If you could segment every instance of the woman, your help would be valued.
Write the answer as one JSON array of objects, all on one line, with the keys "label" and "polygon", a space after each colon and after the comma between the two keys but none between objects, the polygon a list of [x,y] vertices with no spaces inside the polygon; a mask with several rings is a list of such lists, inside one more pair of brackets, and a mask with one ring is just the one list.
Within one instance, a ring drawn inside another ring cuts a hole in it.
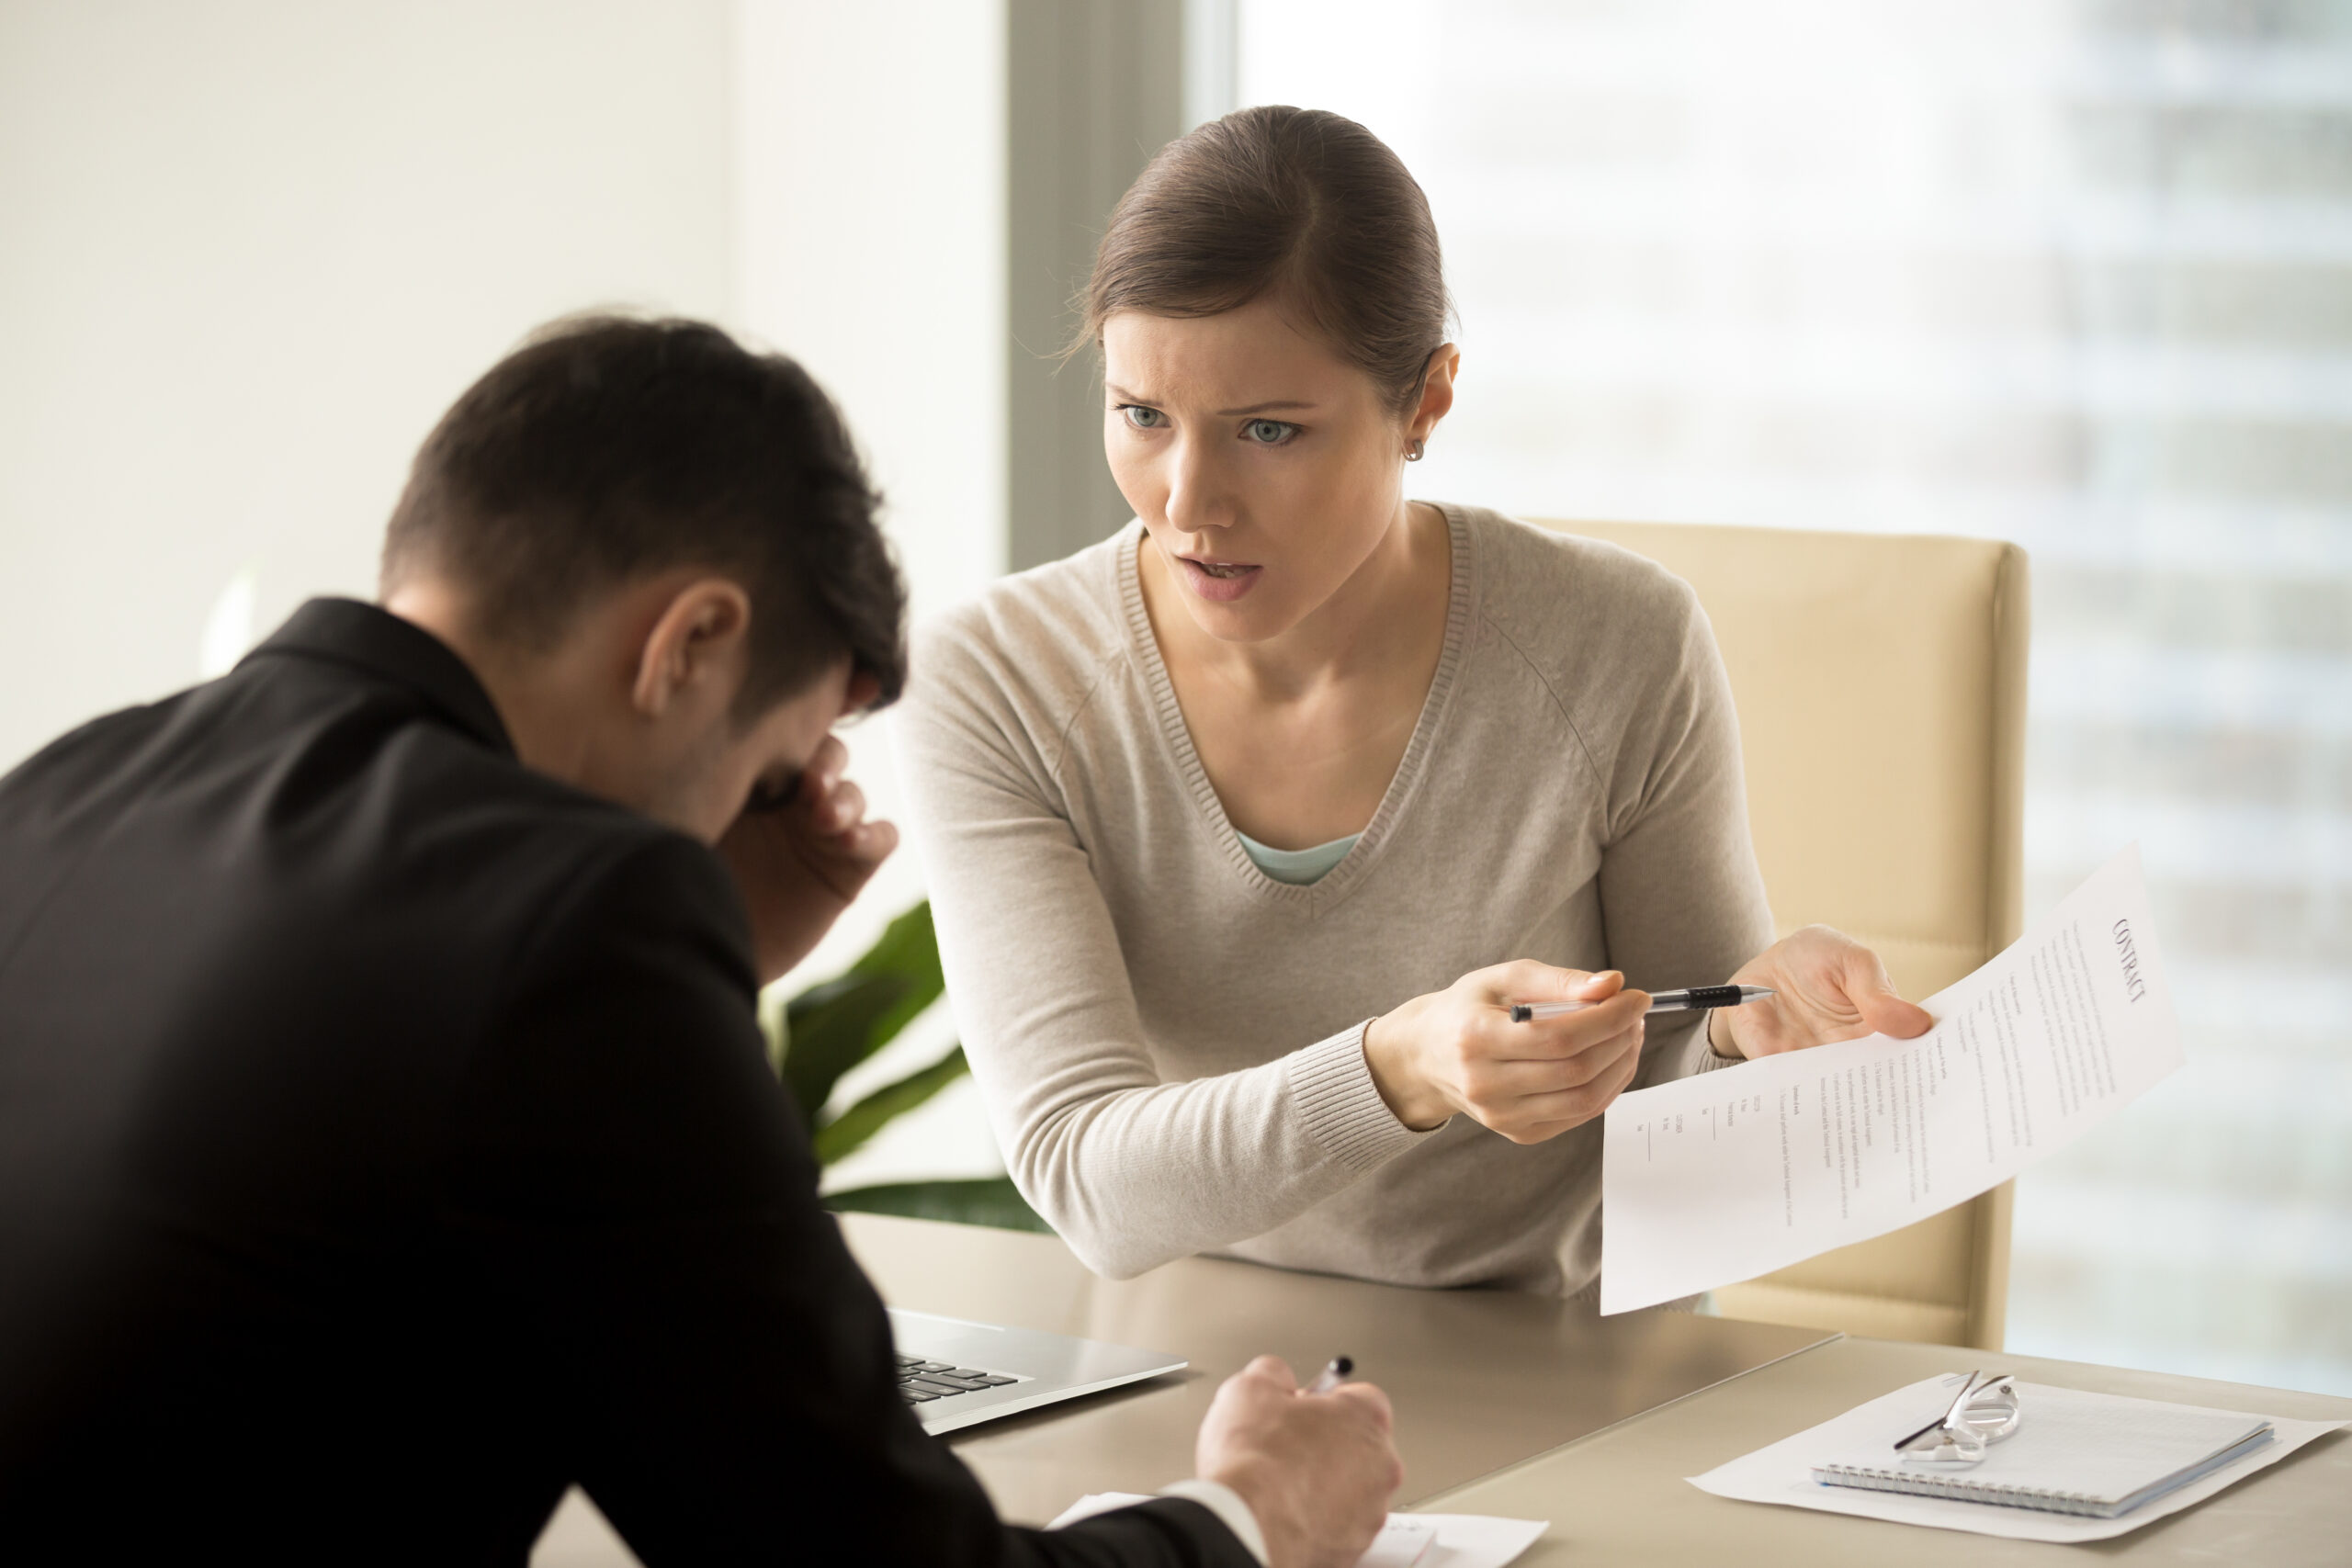
[{"label": "woman", "polygon": [[[1106,543],[1001,583],[925,637],[899,730],[950,987],[967,1052],[1017,1185],[1092,1269],[1120,1278],[1195,1250],[1418,1286],[1486,1285],[1588,1295],[1599,1269],[1600,1113],[1627,1087],[1876,1029],[1908,1036],[1927,1027],[1868,951],[1821,927],[1774,942],[1747,830],[1735,713],[1709,628],[1687,586],[1641,558],[1464,506],[1406,501],[1401,479],[1452,406],[1457,372],[1435,232],[1421,191],[1390,151],[1359,125],[1323,112],[1253,107],[1201,129],[1161,152],[1114,212],[1085,298],[1085,334],[1103,354],[1107,459],[1138,520]],[[1734,979],[1777,989],[1770,1002],[1644,1023],[1645,990]],[[1599,1004],[1553,1020],[1511,1023],[1510,1001],[1573,998]]]}]

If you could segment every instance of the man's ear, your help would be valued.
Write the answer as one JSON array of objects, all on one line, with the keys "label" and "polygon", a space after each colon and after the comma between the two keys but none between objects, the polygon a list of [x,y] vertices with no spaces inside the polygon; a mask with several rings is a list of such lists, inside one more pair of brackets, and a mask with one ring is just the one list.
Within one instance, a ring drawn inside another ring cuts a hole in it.
[{"label": "man's ear", "polygon": [[736,672],[742,667],[751,615],[748,595],[739,584],[724,577],[703,577],[689,581],[670,597],[645,635],[632,687],[632,705],[646,717],[658,717],[684,694],[716,682],[728,701],[732,702]]}]

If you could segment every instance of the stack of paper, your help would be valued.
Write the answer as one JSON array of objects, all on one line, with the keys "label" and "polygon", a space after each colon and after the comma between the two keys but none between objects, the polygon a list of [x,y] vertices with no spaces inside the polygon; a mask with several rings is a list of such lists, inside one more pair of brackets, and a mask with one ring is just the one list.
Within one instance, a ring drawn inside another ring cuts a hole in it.
[{"label": "stack of paper", "polygon": [[1927,1034],[1905,1042],[1876,1035],[1768,1057],[1621,1096],[1605,1113],[1600,1311],[1621,1313],[1741,1281],[1921,1220],[2001,1183],[2111,1115],[2182,1064],[2177,1027],[2135,848],[2119,855],[2000,956],[1923,1004],[1937,1022]]},{"label": "stack of paper", "polygon": [[[2011,1436],[1991,1446],[1975,1464],[1951,1469],[1910,1463],[1885,1439],[1816,1461],[1814,1478],[1823,1483],[2114,1518],[2272,1441],[2275,1429],[2267,1418],[2026,1383],[2016,1383],[2024,1417]],[[1960,1382],[1948,1379],[1938,1397],[1957,1394]]]},{"label": "stack of paper", "polygon": [[[2017,1435],[1989,1450],[1986,1463],[2021,1475],[2037,1451],[2045,1473],[2068,1463],[2100,1467],[2111,1474],[2087,1476],[2093,1485],[2120,1485],[2127,1470],[2153,1471],[2166,1456],[2120,1435],[2132,1430],[2185,1432],[2193,1427],[2212,1442],[2267,1423],[2272,1441],[2115,1517],[2080,1517],[2036,1508],[1819,1484],[1813,1472],[1823,1462],[1884,1455],[1894,1439],[1931,1419],[1950,1403],[1957,1378],[1926,1379],[1692,1479],[1690,1483],[1715,1495],[2016,1539],[2074,1543],[2112,1538],[2192,1506],[2347,1423],[2307,1421],[2252,1413],[2233,1413],[2018,1383],[2022,1417]],[[2060,1441],[2035,1450],[2024,1447],[2039,1412]],[[2052,1447],[2088,1455],[2069,1461],[2052,1458]]]},{"label": "stack of paper", "polygon": [[[1548,1521],[1517,1520],[1481,1516],[1392,1514],[1374,1544],[1359,1561],[1355,1568],[1504,1568],[1541,1538],[1548,1527]],[[1054,1529],[1099,1513],[1152,1500],[1142,1495],[1108,1493],[1085,1495],[1046,1527]]]}]

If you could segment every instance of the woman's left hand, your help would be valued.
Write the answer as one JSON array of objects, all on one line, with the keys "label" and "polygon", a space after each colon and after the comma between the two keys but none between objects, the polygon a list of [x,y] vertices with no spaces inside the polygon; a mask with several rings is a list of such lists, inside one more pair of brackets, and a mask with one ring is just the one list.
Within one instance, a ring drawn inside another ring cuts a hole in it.
[{"label": "woman's left hand", "polygon": [[1775,996],[1709,1013],[1709,1043],[1721,1056],[1755,1058],[1877,1032],[1898,1038],[1917,1037],[1934,1022],[1927,1010],[1897,996],[1876,953],[1829,927],[1815,925],[1795,931],[1738,970],[1730,982],[1770,987]]}]

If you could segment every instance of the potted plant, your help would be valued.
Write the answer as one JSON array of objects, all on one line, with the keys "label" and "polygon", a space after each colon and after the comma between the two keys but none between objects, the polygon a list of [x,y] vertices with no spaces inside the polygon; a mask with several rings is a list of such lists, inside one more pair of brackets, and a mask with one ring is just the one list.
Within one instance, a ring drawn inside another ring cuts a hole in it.
[{"label": "potted plant", "polygon": [[[953,1046],[937,1061],[878,1089],[828,1117],[825,1110],[843,1075],[876,1054],[944,993],[944,979],[927,900],[893,920],[872,948],[840,976],[802,991],[781,1006],[762,1009],[771,1060],[806,1122],[820,1165],[830,1168],[865,1144],[891,1121],[925,1102],[969,1070],[960,1044]],[[1045,1232],[1051,1229],[1021,1197],[1009,1177],[881,1184],[828,1193],[828,1207]]]}]

